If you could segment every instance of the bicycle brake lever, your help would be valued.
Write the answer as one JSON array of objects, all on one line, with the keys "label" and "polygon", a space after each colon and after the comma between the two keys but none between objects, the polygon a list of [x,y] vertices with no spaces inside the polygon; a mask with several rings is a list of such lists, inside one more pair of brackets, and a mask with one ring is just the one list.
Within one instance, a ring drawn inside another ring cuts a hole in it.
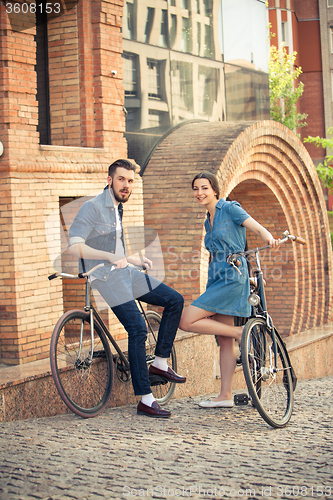
[{"label": "bicycle brake lever", "polygon": [[229,262],[232,267],[234,267],[240,275],[242,275],[241,271],[239,269],[234,263],[235,262],[230,261],[232,262]]}]

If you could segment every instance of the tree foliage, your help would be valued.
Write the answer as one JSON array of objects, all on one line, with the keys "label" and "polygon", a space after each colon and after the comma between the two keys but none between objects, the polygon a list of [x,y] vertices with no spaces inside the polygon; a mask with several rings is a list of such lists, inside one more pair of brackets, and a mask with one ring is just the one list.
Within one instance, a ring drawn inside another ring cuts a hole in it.
[{"label": "tree foliage", "polygon": [[271,119],[283,124],[293,131],[307,125],[304,121],[307,117],[307,114],[302,114],[297,112],[297,101],[302,94],[304,89],[304,84],[300,81],[297,86],[295,83],[302,71],[300,67],[294,67],[297,53],[295,52],[291,55],[288,54],[287,50],[284,46],[279,50],[273,44],[270,48],[269,69],[270,110],[271,112]]},{"label": "tree foliage", "polygon": [[[329,154],[325,156],[324,163],[319,163],[316,168],[318,176],[320,179],[324,187],[328,188],[329,190],[333,192],[333,169],[332,165],[333,161],[333,154]],[[327,133],[328,137],[324,138],[308,136],[308,137],[304,139],[304,142],[313,143],[318,147],[322,146],[321,147],[330,151],[333,151],[333,127],[329,127]]]}]

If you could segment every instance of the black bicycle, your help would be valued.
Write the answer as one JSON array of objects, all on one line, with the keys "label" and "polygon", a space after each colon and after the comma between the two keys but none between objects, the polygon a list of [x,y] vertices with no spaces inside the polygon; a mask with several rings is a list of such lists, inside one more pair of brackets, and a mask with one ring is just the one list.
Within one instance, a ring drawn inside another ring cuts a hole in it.
[{"label": "black bicycle", "polygon": [[[240,264],[239,257],[245,257],[250,265],[250,287],[251,291],[248,300],[252,308],[252,315],[243,328],[241,344],[241,359],[245,378],[249,394],[255,407],[264,420],[271,426],[275,428],[281,428],[286,426],[292,415],[294,400],[294,392],[297,380],[285,345],[273,323],[272,319],[268,312],[265,291],[265,283],[261,269],[259,252],[271,247],[265,246],[256,249],[228,255],[227,262],[231,265],[240,273],[239,268]],[[286,230],[280,244],[292,241],[305,245],[305,239],[291,235]],[[252,271],[253,261],[256,269]]]},{"label": "black bicycle", "polygon": [[[130,369],[127,352],[122,351],[93,305],[91,299],[91,276],[95,269],[105,265],[100,263],[88,272],[76,275],[63,273],[55,273],[47,278],[51,280],[59,277],[76,279],[81,278],[86,280],[85,291],[85,305],[83,310],[71,310],[62,315],[55,326],[51,339],[50,350],[50,359],[51,369],[55,384],[62,399],[69,409],[83,418],[93,417],[99,414],[105,407],[110,399],[113,387],[113,365],[119,381],[126,383],[131,380]],[[161,317],[156,311],[145,311],[141,303],[137,301],[138,305],[147,325],[146,358],[148,368],[154,359],[154,354]],[[162,377],[153,375],[151,379],[152,391],[157,402],[162,405],[169,401],[174,391],[175,385]],[[176,353],[173,346],[168,362],[173,371],[177,371]],[[110,342],[117,354],[111,354]]]}]

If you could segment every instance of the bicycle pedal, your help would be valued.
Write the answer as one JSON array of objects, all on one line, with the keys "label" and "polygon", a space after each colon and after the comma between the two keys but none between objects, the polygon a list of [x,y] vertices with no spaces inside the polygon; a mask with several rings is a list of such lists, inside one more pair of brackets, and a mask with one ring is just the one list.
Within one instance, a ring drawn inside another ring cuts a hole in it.
[{"label": "bicycle pedal", "polygon": [[236,394],[234,397],[234,403],[237,407],[238,406],[248,405],[249,399],[249,398],[248,394],[244,393],[240,394]]},{"label": "bicycle pedal", "polygon": [[106,353],[104,349],[102,350],[95,350],[93,353],[93,358],[101,358],[106,359]]},{"label": "bicycle pedal", "polygon": [[166,385],[169,381],[166,379],[158,375],[149,375],[150,383],[151,386],[164,385]]},{"label": "bicycle pedal", "polygon": [[242,365],[242,361],[241,354],[240,356],[236,358],[236,365]]}]

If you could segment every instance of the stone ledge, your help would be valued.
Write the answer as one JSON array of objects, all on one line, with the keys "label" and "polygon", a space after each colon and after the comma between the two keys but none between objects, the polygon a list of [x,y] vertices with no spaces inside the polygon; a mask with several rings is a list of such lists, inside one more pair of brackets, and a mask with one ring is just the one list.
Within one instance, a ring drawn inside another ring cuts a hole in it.
[{"label": "stone ledge", "polygon": [[[45,359],[20,365],[8,365],[0,362],[0,391],[6,388],[33,381],[45,377],[52,376],[49,357]],[[195,333],[187,333],[179,330],[177,334],[176,342],[188,338],[199,335]],[[116,341],[120,348],[124,351],[126,350],[127,340]],[[112,345],[111,348],[113,352]]]},{"label": "stone ledge", "polygon": [[[51,374],[49,358],[24,365],[16,366],[0,365],[0,393],[1,397],[0,410],[0,421],[9,421],[58,415],[69,412],[57,393]],[[176,340],[176,344],[178,372],[187,377],[187,384],[177,385],[174,394],[174,398],[215,393],[219,392],[220,381],[216,375],[218,371],[218,350],[214,337],[179,331]],[[315,328],[285,339],[296,374],[299,380],[333,375],[333,364],[330,354],[333,350],[333,323]],[[114,386],[112,396],[108,406],[112,407],[136,403],[136,399],[131,384],[120,382],[114,373]],[[242,368],[237,367],[232,390],[247,390],[243,375]]]},{"label": "stone ledge", "polygon": [[49,145],[40,145],[39,147],[40,151],[44,151],[49,153],[52,152],[56,152],[56,153],[60,152],[67,153],[65,154],[72,152],[83,154],[87,153],[88,154],[95,153],[99,154],[103,154],[103,155],[107,153],[105,149],[104,148],[82,147],[65,146]]}]

